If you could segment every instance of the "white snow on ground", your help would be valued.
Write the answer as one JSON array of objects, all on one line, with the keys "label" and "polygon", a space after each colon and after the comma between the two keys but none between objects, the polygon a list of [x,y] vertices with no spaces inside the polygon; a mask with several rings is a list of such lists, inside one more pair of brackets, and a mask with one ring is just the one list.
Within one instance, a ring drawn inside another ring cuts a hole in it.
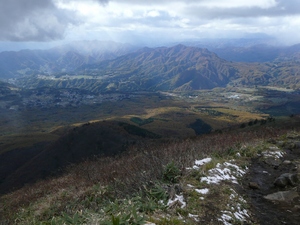
[{"label": "white snow on ground", "polygon": [[226,162],[222,164],[218,163],[215,168],[208,170],[208,176],[206,177],[202,177],[200,181],[202,182],[206,182],[208,184],[213,184],[211,183],[218,184],[222,181],[227,180],[237,184],[237,177],[239,177],[243,176],[246,172],[238,167],[238,166],[228,162]]},{"label": "white snow on ground", "polygon": [[270,149],[269,150],[262,152],[262,155],[265,157],[271,157],[277,159],[278,159],[284,156],[285,153],[282,151],[276,146],[272,146],[268,148]]},{"label": "white snow on ground", "polygon": [[209,162],[211,162],[212,158],[207,158],[200,160],[196,160],[195,163],[196,164],[194,165],[201,166]]},{"label": "white snow on ground", "polygon": [[189,167],[185,169],[191,170],[189,169],[199,169],[200,167],[201,166],[206,164],[210,162],[211,162],[212,158],[205,158],[201,160],[195,160],[195,162],[192,168]]},{"label": "white snow on ground", "polygon": [[175,195],[175,197],[172,201],[172,199],[169,199],[167,205],[170,207],[178,202],[181,208],[184,208],[186,205],[186,201],[185,203],[183,195]]},{"label": "white snow on ground", "polygon": [[189,213],[188,215],[191,219],[192,218],[197,222],[199,222],[198,215],[194,215]]},{"label": "white snow on ground", "polygon": [[[213,168],[207,171],[207,177],[202,177],[200,181],[209,184],[219,184],[223,181],[230,181],[233,183],[238,184],[238,178],[244,175],[247,172],[239,167],[240,166],[235,165],[233,160],[229,162],[219,163]],[[246,222],[250,218],[248,211],[241,206],[247,203],[241,196],[232,189],[231,188],[231,193],[228,200],[227,209],[221,212],[221,216],[218,220],[226,225],[232,225],[232,221]],[[198,169],[205,164],[211,161],[211,158],[206,158],[201,160],[196,160],[193,169]],[[202,189],[195,189],[195,191],[199,193],[204,195],[209,193],[209,188],[204,188]],[[192,185],[188,186],[192,188]],[[202,196],[200,199],[204,199]],[[191,217],[193,216],[188,215]]]},{"label": "white snow on ground", "polygon": [[205,194],[204,195],[209,193],[209,189],[207,188],[203,188],[205,189],[195,189],[195,191],[201,194]]},{"label": "white snow on ground", "polygon": [[226,221],[228,221],[232,220],[232,217],[227,215],[227,214],[223,212],[223,213],[220,219],[218,220],[222,222],[223,222],[224,225],[230,225],[232,224]]},{"label": "white snow on ground", "polygon": [[277,159],[282,157],[284,156],[284,152],[280,151],[266,151],[262,152],[262,153],[264,157],[268,157],[277,158]]},{"label": "white snow on ground", "polygon": [[240,196],[232,189],[231,188],[232,193],[230,196],[230,200],[228,204],[228,210],[222,211],[222,215],[221,216],[218,220],[222,222],[226,225],[232,225],[232,221],[237,221],[246,222],[250,216],[249,215],[248,211],[242,207],[242,203],[246,203],[246,201]]}]

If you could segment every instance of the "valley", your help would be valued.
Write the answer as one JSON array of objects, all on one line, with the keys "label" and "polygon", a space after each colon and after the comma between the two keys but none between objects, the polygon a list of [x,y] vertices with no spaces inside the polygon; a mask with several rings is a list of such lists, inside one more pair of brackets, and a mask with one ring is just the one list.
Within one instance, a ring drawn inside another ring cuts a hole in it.
[{"label": "valley", "polygon": [[[10,212],[15,206],[18,210],[21,203],[30,211],[30,204],[26,199],[18,198],[17,203],[9,203],[10,194],[15,195],[33,186],[32,194],[38,191],[36,185],[42,184],[57,189],[54,184],[59,178],[62,186],[67,190],[65,198],[73,204],[80,202],[77,208],[62,202],[61,206],[69,209],[64,215],[72,216],[83,210],[81,216],[89,219],[87,209],[94,213],[101,207],[105,207],[120,198],[130,198],[142,192],[141,201],[153,203],[154,211],[148,211],[150,220],[160,224],[164,224],[154,212],[163,208],[178,219],[182,213],[188,221],[193,224],[188,212],[177,206],[165,208],[154,203],[157,199],[166,200],[170,195],[165,186],[173,187],[179,183],[164,177],[163,172],[169,166],[181,171],[178,175],[183,183],[191,182],[202,189],[207,186],[195,182],[202,177],[208,176],[209,171],[219,164],[225,165],[225,159],[238,161],[240,166],[248,167],[249,163],[261,150],[260,144],[268,138],[276,138],[298,128],[300,109],[300,68],[297,54],[293,53],[293,59],[287,59],[282,49],[276,49],[275,61],[235,62],[227,61],[209,50],[180,44],[172,47],[146,48],[138,49],[128,45],[122,52],[115,48],[112,55],[107,48],[104,55],[93,53],[94,58],[86,59],[89,51],[68,52],[71,48],[60,48],[61,56],[55,49],[51,49],[52,59],[47,51],[35,53],[35,57],[42,57],[42,63],[36,58],[32,58],[33,64],[22,62],[17,72],[6,67],[2,69],[0,85],[0,195],[5,201],[9,212],[0,211],[9,221],[17,217]],[[52,212],[45,206],[41,207],[42,214],[32,209],[36,214],[28,216],[28,222],[36,218],[47,221],[63,221],[62,216],[57,212],[63,209],[51,202]],[[189,173],[187,167],[200,157],[213,157],[213,163],[207,165],[205,171]],[[188,188],[182,190],[190,201],[190,212],[197,213],[193,207],[202,203],[195,201],[195,194]],[[228,183],[220,188],[223,199],[230,193],[235,193]],[[71,195],[68,185],[82,190],[83,194],[78,197]],[[96,200],[86,192],[91,192],[102,197]],[[200,211],[198,216],[205,220],[206,214]],[[158,193],[160,197],[151,198],[153,193]],[[129,193],[120,191],[124,185]],[[252,139],[257,149],[251,149]],[[52,190],[45,188],[45,192],[53,194]],[[239,160],[236,154],[240,153],[244,155]],[[51,63],[57,65],[50,72]],[[136,182],[143,188],[139,189],[135,187]],[[202,205],[203,209],[209,211],[209,207]],[[243,146],[247,146],[249,152],[245,152]],[[99,171],[106,171],[105,175],[100,175]],[[40,198],[46,197],[44,191]],[[106,222],[110,220],[105,213]],[[22,52],[22,57],[29,53]],[[32,198],[30,202],[37,204]],[[22,218],[26,217],[19,211]],[[52,60],[59,60],[60,64]]]},{"label": "valley", "polygon": [[126,0],[16,0],[6,1],[2,0],[0,11],[0,225],[251,225],[299,225],[300,215],[300,1],[268,0],[245,1],[229,0],[160,0],[148,1]]},{"label": "valley", "polygon": [[[53,138],[52,132],[63,127],[78,126],[85,123],[107,120],[117,120],[140,126],[166,138],[174,137],[179,138],[194,136],[198,133],[189,126],[199,119],[210,127],[207,131],[213,131],[237,126],[257,120],[264,120],[270,117],[288,117],[295,114],[299,114],[298,106],[300,101],[299,91],[294,89],[271,86],[257,86],[249,87],[229,86],[225,88],[219,87],[208,90],[178,91],[165,91],[107,92],[99,93],[77,88],[65,88],[41,87],[34,89],[23,89],[11,84],[6,84],[1,87],[0,103],[1,113],[0,125],[1,153],[11,149],[19,142],[16,138],[12,144],[10,135],[23,137],[24,132],[28,135],[32,133],[43,134],[35,142],[49,139],[48,134]],[[144,120],[150,119],[148,123],[138,123],[133,120],[135,117]]]}]

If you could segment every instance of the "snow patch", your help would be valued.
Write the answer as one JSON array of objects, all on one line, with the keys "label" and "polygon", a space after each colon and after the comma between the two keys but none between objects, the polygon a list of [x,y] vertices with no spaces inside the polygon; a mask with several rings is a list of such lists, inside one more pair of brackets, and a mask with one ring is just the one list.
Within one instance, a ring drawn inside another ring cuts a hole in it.
[{"label": "snow patch", "polygon": [[198,215],[194,215],[189,213],[188,216],[188,217],[192,218],[197,222],[199,222]]},{"label": "snow patch", "polygon": [[283,157],[284,156],[284,152],[282,151],[266,151],[262,152],[262,153],[264,157],[273,157],[278,159]]},{"label": "snow patch", "polygon": [[200,181],[202,182],[206,182],[208,184],[218,184],[222,181],[223,181],[227,180],[237,184],[237,177],[239,177],[243,176],[246,172],[239,168],[238,166],[228,162],[226,162],[222,164],[218,163],[216,167],[217,168],[210,169],[208,172],[208,176],[206,177],[202,177]]},{"label": "snow patch", "polygon": [[200,160],[196,160],[195,163],[196,164],[194,165],[201,166],[212,161],[212,158],[207,158]]},{"label": "snow patch", "polygon": [[209,189],[207,188],[203,188],[205,189],[195,189],[195,191],[201,194],[205,194],[204,195],[209,193]]},{"label": "snow patch", "polygon": [[191,167],[185,168],[189,170],[192,169],[196,169],[196,170],[200,168],[200,166],[202,166],[212,161],[212,158],[205,158],[201,160],[195,160],[195,162],[192,168]]},{"label": "snow patch", "polygon": [[[208,184],[218,184],[224,181],[229,181],[233,183],[238,184],[238,178],[243,176],[248,168],[243,169],[236,165],[234,160],[230,160],[230,161],[222,163],[218,163],[215,168],[210,169],[206,173],[207,176],[200,179],[200,182],[205,182]],[[237,193],[231,188],[231,193],[229,197],[229,201],[227,205],[225,210],[221,211],[221,216],[217,219],[222,223],[226,225],[232,225],[233,222],[239,221],[243,223],[248,221],[250,217],[248,211],[242,206],[248,203]],[[211,161],[211,158],[207,158],[200,160],[196,160],[193,167],[188,169],[199,169],[203,165]],[[193,189],[198,193],[204,195],[209,193],[209,188],[205,188],[201,189]],[[189,214],[189,217],[194,218],[197,222],[196,218],[192,217],[195,215]],[[204,200],[203,195],[198,199]],[[279,155],[278,151],[276,151],[275,155]],[[187,186],[191,188],[195,188],[191,185]]]},{"label": "snow patch", "polygon": [[178,203],[182,209],[183,208],[186,207],[186,201],[185,203],[183,195],[175,195],[175,197],[172,201],[172,199],[169,199],[167,204],[170,208],[171,207],[176,204]]},{"label": "snow patch", "polygon": [[226,225],[232,225],[232,221],[236,221],[237,220],[241,222],[241,223],[246,222],[250,217],[248,211],[242,207],[241,203],[246,203],[246,201],[232,189],[231,188],[232,193],[230,196],[230,201],[228,205],[227,204],[228,210],[227,210],[222,211],[221,217],[218,220],[222,222]]}]

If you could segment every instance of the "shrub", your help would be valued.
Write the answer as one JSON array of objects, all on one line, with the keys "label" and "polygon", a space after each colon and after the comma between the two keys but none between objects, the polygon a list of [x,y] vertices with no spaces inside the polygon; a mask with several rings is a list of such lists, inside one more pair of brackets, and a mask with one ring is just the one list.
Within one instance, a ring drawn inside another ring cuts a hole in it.
[{"label": "shrub", "polygon": [[181,173],[180,169],[176,166],[174,162],[172,161],[171,163],[167,164],[167,165],[164,170],[163,173],[163,180],[167,182],[174,183],[178,182],[179,179],[181,175]]},{"label": "shrub", "polygon": [[240,128],[245,128],[246,126],[243,122],[240,126]]}]

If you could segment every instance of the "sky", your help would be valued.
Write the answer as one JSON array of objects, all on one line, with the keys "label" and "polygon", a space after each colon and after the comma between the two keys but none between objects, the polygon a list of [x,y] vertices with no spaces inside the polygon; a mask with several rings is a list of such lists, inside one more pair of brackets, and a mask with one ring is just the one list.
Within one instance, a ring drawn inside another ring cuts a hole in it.
[{"label": "sky", "polygon": [[163,0],[8,0],[0,0],[0,47],[14,50],[18,48],[41,48],[77,40],[109,40],[126,43],[152,45],[156,43],[188,41],[193,41],[204,38],[236,38],[259,37],[273,37],[280,43],[290,45],[300,42],[300,0],[294,0]]}]

